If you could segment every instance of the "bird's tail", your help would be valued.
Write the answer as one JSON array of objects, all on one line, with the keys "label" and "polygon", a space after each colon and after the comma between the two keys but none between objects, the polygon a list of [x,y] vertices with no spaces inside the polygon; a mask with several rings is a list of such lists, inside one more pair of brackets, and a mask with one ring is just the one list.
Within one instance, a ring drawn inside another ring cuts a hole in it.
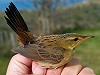
[{"label": "bird's tail", "polygon": [[33,38],[33,36],[31,32],[29,31],[27,26],[24,20],[17,9],[15,5],[11,2],[9,6],[8,5],[8,9],[7,7],[5,12],[7,16],[8,17],[5,17],[6,20],[8,25],[17,33],[19,41],[23,44],[26,44],[30,42]]}]

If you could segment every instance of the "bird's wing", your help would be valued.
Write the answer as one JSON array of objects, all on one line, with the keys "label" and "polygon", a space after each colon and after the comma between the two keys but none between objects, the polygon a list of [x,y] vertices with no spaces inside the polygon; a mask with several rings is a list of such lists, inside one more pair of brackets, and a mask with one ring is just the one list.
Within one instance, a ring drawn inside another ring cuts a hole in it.
[{"label": "bird's wing", "polygon": [[36,51],[40,48],[36,45],[34,44],[29,44],[22,46],[18,46],[17,48],[13,48],[12,50],[14,53],[18,53],[28,58],[30,58],[36,61],[37,61],[41,58],[38,54],[38,51]]},{"label": "bird's wing", "polygon": [[19,37],[20,42],[24,44],[27,44],[29,41],[33,39],[33,35],[32,34],[28,29],[28,28],[24,20],[17,9],[15,5],[11,2],[9,6],[8,5],[8,9],[7,7],[5,12],[7,16],[8,17],[5,17],[6,20],[8,25],[16,32]]},{"label": "bird's wing", "polygon": [[46,42],[48,41],[44,42],[38,42],[38,39],[37,42],[33,44],[29,44],[24,46],[25,47],[21,46],[20,46],[15,49],[13,49],[13,51],[18,53],[22,54],[22,55],[37,61],[41,61],[50,63],[55,64],[61,62],[61,61],[64,57],[64,51],[65,49],[61,47],[60,47],[55,43],[51,42],[50,44],[50,39],[48,43]]},{"label": "bird's wing", "polygon": [[39,52],[39,56],[40,56],[45,59],[46,58],[45,62],[46,61],[52,63],[57,63],[61,61],[64,57],[64,51],[66,50],[59,45],[58,46],[58,42],[60,42],[60,38],[59,35],[49,35],[47,36],[41,36],[37,38],[38,46],[41,48],[37,51]]}]

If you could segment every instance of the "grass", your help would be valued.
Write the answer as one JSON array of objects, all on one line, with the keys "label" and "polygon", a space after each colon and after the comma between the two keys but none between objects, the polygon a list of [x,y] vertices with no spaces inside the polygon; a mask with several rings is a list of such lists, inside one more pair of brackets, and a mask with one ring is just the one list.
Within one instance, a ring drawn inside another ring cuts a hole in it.
[{"label": "grass", "polygon": [[[100,30],[98,29],[87,29],[85,30],[75,30],[74,32],[83,34],[84,35],[92,35],[96,36],[92,39],[86,41],[81,44],[79,44],[81,45],[76,48],[75,56],[79,58],[82,62],[84,64],[89,67],[93,69],[96,74],[96,75],[100,75],[100,48],[99,50],[100,46],[99,48],[100,44],[99,41],[100,43]],[[1,75],[5,75],[8,63],[9,63],[10,58],[4,57],[0,57],[0,73]]]},{"label": "grass", "polygon": [[6,75],[6,71],[10,58],[2,57],[0,57],[0,75]]},{"label": "grass", "polygon": [[83,64],[85,64],[85,65],[90,67],[95,71],[96,75],[100,75],[100,30],[98,29],[94,29],[96,30],[92,29],[90,30],[86,30],[78,32],[80,31],[75,31],[86,35],[92,35],[96,36],[92,39],[88,40],[84,42],[79,46],[77,47],[75,55],[76,56],[80,58]]}]

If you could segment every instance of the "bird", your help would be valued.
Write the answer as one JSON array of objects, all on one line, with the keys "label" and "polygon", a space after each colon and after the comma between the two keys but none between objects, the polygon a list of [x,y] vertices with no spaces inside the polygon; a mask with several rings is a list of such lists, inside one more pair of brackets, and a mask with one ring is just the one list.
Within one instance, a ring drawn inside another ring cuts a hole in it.
[{"label": "bird", "polygon": [[27,26],[27,25],[24,20],[20,13],[14,4],[11,2],[9,6],[7,7],[5,11],[6,15],[7,16],[4,16],[7,22],[7,23],[11,28],[17,35],[18,40],[20,44],[19,45],[18,47],[12,49],[13,52],[18,53],[28,58],[29,58],[34,61],[38,64],[42,66],[44,68],[55,68],[55,69],[62,66],[66,64],[73,58],[73,54],[75,53],[75,48],[82,42],[86,40],[95,37],[91,35],[86,36],[85,34],[84,36],[80,34],[76,33],[68,33],[62,34],[42,35],[41,36],[33,35],[32,33]]}]

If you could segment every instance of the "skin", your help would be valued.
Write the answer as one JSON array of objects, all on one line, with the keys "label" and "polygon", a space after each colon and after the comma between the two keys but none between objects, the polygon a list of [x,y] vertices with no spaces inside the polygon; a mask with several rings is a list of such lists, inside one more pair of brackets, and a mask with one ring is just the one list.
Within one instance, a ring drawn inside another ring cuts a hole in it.
[{"label": "skin", "polygon": [[32,60],[25,57],[19,54],[15,54],[17,55],[14,55],[11,59],[10,63],[9,63],[6,75],[96,75],[91,68],[87,67],[83,67],[83,66],[78,58],[73,58],[70,62],[63,66],[56,69],[47,69],[43,68],[39,65],[37,64],[33,61]]}]

